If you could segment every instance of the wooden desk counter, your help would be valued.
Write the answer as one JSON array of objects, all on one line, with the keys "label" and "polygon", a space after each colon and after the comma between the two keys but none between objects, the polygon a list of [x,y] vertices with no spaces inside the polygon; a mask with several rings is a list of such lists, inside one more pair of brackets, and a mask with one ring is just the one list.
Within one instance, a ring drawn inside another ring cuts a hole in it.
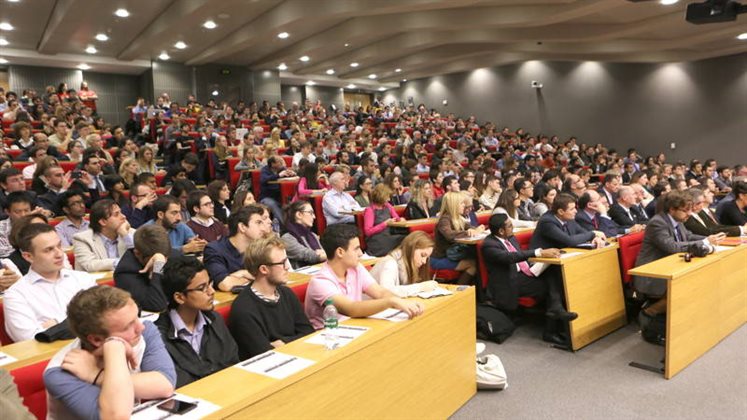
[{"label": "wooden desk counter", "polygon": [[393,227],[409,227],[424,224],[435,224],[438,219],[436,218],[426,218],[422,219],[407,220],[403,219],[397,221],[391,221],[387,222],[388,226]]},{"label": "wooden desk counter", "polygon": [[181,388],[177,391],[192,397],[205,399],[223,407],[210,418],[408,418],[447,418],[475,394],[475,320],[474,288],[453,295],[423,301],[426,307],[425,314],[415,319],[400,323],[371,319],[349,319],[342,324],[370,327],[369,331],[346,346],[329,352],[322,346],[305,343],[304,337],[281,348],[279,352],[315,360],[315,364],[285,379],[277,380],[232,367]]},{"label": "wooden desk counter", "polygon": [[529,261],[538,262],[560,266],[563,278],[567,310],[578,313],[578,318],[570,322],[571,347],[575,351],[625,325],[626,318],[623,292],[617,253],[618,245],[613,244],[600,249],[589,250],[570,248],[564,250],[568,253],[581,253],[561,258],[533,258]]},{"label": "wooden desk counter", "polygon": [[688,264],[677,253],[630,270],[630,274],[664,279],[667,283],[667,324],[664,377],[670,379],[689,365],[727,336],[747,322],[747,245],[742,245],[700,258],[695,257]]},{"label": "wooden desk counter", "polygon": [[272,181],[268,181],[269,184],[273,184],[292,183],[296,183],[301,179],[297,176],[292,176],[294,177],[289,177],[281,178]]}]

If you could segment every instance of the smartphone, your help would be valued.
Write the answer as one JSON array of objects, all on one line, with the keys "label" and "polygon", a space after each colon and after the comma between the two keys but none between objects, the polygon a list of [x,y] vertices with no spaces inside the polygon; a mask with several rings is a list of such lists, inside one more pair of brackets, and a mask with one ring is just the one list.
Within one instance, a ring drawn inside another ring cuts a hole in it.
[{"label": "smartphone", "polygon": [[71,175],[71,178],[74,179],[80,179],[82,177],[82,173],[79,171],[73,171]]},{"label": "smartphone", "polygon": [[181,415],[190,411],[197,407],[197,403],[192,403],[175,399],[170,399],[156,406],[159,409],[177,415]]}]

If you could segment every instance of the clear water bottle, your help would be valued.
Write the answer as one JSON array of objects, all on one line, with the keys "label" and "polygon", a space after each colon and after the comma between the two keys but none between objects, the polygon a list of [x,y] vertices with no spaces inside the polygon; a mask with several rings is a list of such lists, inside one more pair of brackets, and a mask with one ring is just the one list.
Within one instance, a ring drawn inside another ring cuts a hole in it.
[{"label": "clear water bottle", "polygon": [[327,299],[325,302],[325,307],[323,312],[324,326],[324,337],[325,347],[328,351],[337,348],[339,344],[337,335],[338,319],[338,313],[333,303],[332,299]]}]

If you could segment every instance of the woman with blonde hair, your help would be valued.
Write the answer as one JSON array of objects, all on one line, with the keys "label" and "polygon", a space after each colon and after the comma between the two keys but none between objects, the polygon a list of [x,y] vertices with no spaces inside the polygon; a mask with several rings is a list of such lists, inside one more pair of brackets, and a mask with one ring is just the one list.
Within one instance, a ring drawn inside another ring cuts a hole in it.
[{"label": "woman with blonde hair", "polygon": [[400,246],[381,259],[377,263],[371,270],[371,274],[381,286],[389,290],[397,296],[404,298],[414,296],[419,293],[432,290],[437,286],[436,282],[430,279],[429,259],[435,243],[424,231],[415,231],[406,236]]},{"label": "woman with blonde hair", "polygon": [[279,127],[275,127],[271,130],[270,137],[270,142],[275,144],[278,147],[284,147],[285,142],[281,139],[280,134],[281,136],[281,130]]},{"label": "woman with blonde hair", "polygon": [[473,236],[481,231],[482,227],[475,229],[471,228],[469,223],[463,216],[466,207],[464,197],[460,192],[448,192],[443,197],[441,210],[435,231],[435,245],[431,260],[431,268],[437,270],[454,270],[461,273],[458,284],[473,284],[473,278],[477,273],[477,265],[473,250],[466,245],[455,242],[456,236]]},{"label": "woman with blonde hair", "polygon": [[151,173],[155,175],[160,172],[166,172],[164,171],[159,171],[156,166],[155,161],[155,150],[149,145],[144,145],[139,148],[137,155],[138,170],[138,174],[143,173]]},{"label": "woman with blonde hair", "polygon": [[371,193],[370,198],[370,205],[365,209],[363,214],[364,228],[364,233],[366,237],[366,252],[370,255],[379,257],[385,255],[400,244],[406,235],[395,234],[391,232],[387,222],[390,220],[398,221],[400,218],[389,201],[392,191],[389,187],[382,183],[376,186]]},{"label": "woman with blonde hair", "polygon": [[432,208],[434,201],[434,195],[431,182],[425,179],[416,180],[412,189],[412,196],[405,210],[405,217],[409,220],[421,219],[431,217],[430,210]]},{"label": "woman with blonde hair", "polygon": [[122,162],[119,168],[118,174],[123,180],[125,189],[129,190],[130,186],[134,184],[140,168],[138,162],[135,158],[125,158]]}]

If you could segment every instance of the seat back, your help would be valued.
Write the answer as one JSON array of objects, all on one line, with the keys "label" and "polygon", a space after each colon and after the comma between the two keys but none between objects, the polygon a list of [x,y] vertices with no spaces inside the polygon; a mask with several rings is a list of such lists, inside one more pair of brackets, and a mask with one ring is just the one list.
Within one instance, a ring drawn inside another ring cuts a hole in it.
[{"label": "seat back", "polygon": [[436,220],[430,220],[423,223],[417,223],[419,224],[409,226],[409,231],[411,232],[418,231],[422,231],[428,234],[432,238],[434,237],[434,233],[436,224]]},{"label": "seat back", "polygon": [[357,214],[355,215],[355,219],[356,225],[358,229],[360,245],[362,250],[365,251],[367,247],[366,245],[364,229],[364,218],[362,212],[361,214]]},{"label": "seat back", "polygon": [[480,277],[481,277],[483,288],[487,287],[488,281],[488,274],[486,265],[485,260],[483,256],[483,241],[478,241],[476,246],[477,254],[477,259]]},{"label": "seat back", "polygon": [[326,227],[326,219],[324,215],[322,203],[323,199],[323,196],[312,196],[312,203],[315,214],[315,221],[317,230],[317,234],[321,236],[324,231]]},{"label": "seat back", "polygon": [[297,297],[302,305],[304,305],[305,299],[306,294],[308,286],[308,283],[305,283],[294,286],[292,286],[291,289]]},{"label": "seat back", "polygon": [[492,214],[487,212],[485,213],[477,214],[477,220],[480,225],[488,225],[489,221],[489,220],[492,215]]},{"label": "seat back", "polygon": [[13,341],[7,333],[5,329],[4,318],[4,310],[2,301],[0,301],[0,346],[4,346],[13,343]]},{"label": "seat back", "polygon": [[239,180],[241,176],[241,172],[235,170],[236,165],[240,162],[240,159],[235,157],[228,157],[227,161],[230,183],[232,189],[235,189],[238,184]]},{"label": "seat back", "polygon": [[221,315],[227,325],[228,325],[229,318],[231,310],[232,305],[226,305],[215,309],[216,312]]},{"label": "seat back", "polygon": [[46,392],[43,380],[43,374],[49,360],[44,360],[34,364],[14,369],[10,371],[18,388],[19,394],[23,400],[24,404],[35,417],[39,419],[46,419],[47,403]]},{"label": "seat back", "polygon": [[519,243],[520,249],[525,250],[529,249],[529,246],[533,232],[534,231],[524,231],[526,232],[522,232],[515,234],[515,237]]},{"label": "seat back", "polygon": [[644,231],[634,233],[621,236],[618,238],[621,275],[624,284],[629,284],[632,280],[632,276],[628,275],[628,270],[634,267],[635,265],[638,254],[641,248],[644,236]]}]

